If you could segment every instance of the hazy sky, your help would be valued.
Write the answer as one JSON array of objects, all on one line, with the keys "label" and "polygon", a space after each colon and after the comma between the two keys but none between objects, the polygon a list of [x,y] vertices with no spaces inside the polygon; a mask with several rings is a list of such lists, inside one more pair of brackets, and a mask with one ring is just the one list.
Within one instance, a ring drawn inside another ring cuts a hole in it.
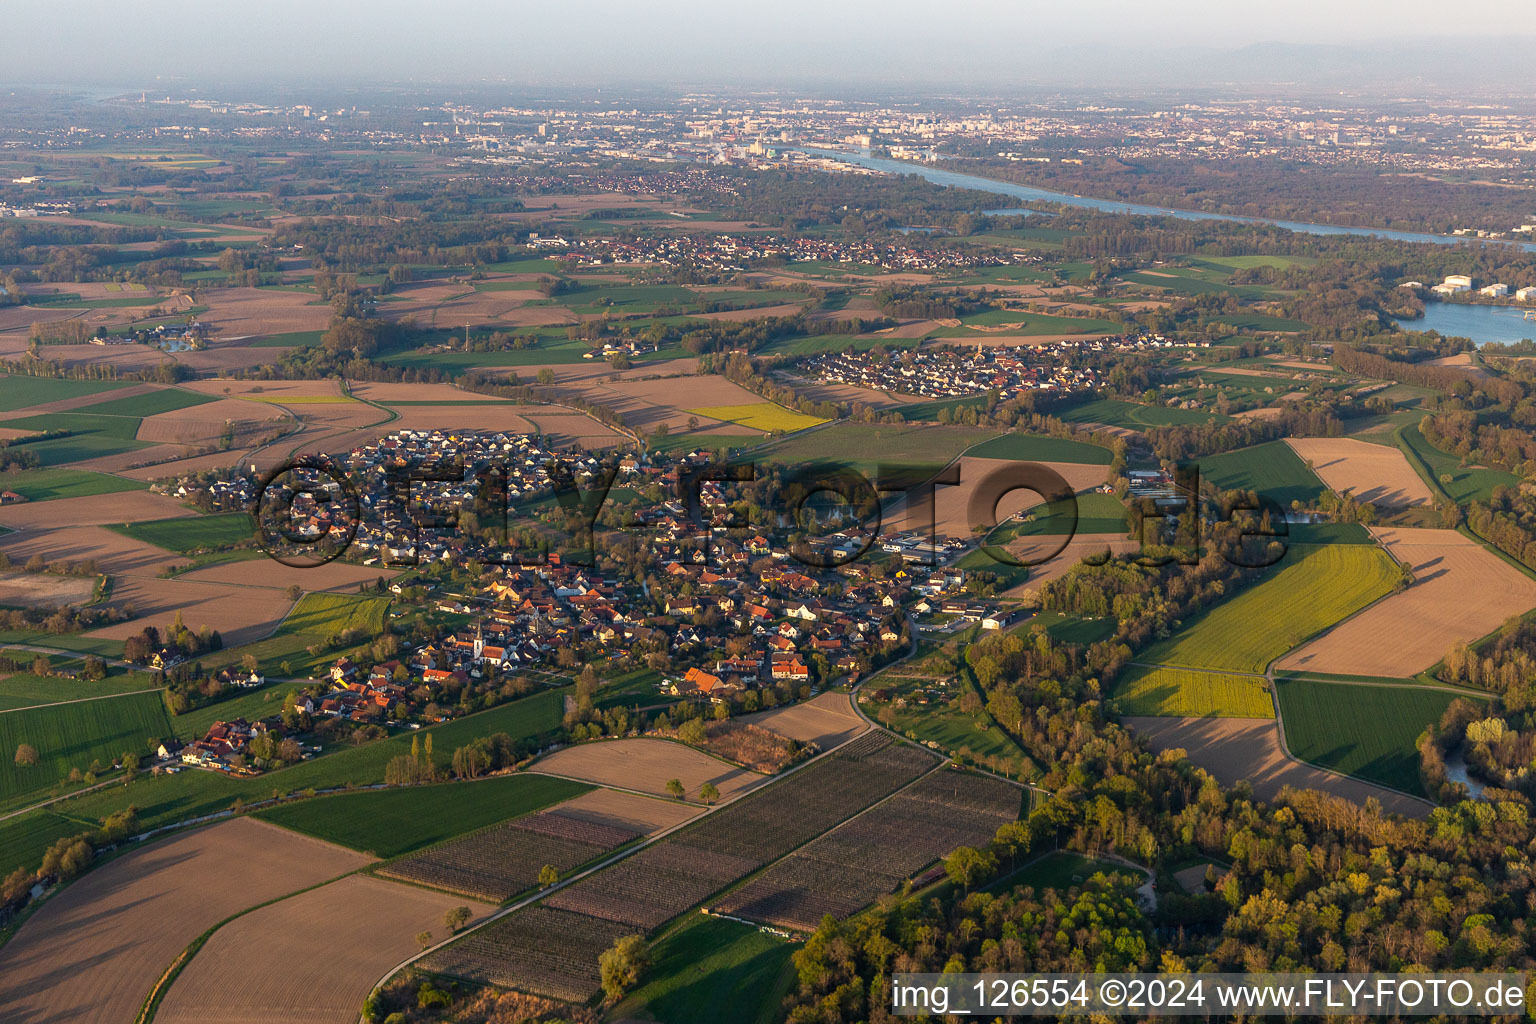
[{"label": "hazy sky", "polygon": [[1079,48],[1099,44],[1152,51],[1177,46],[1232,48],[1259,42],[1347,43],[1366,40],[1522,34],[1528,31],[1529,0],[1291,0],[1257,3],[1247,0],[783,0],[755,5],[724,0],[544,0],[254,0],[51,0],[5,4],[0,50],[0,81],[153,83],[157,77],[275,82],[426,79],[448,81],[709,83],[876,78],[932,82],[950,76],[981,81],[1027,80],[1033,62],[1057,60],[1066,49],[1085,72],[1114,76],[1119,59],[1095,70]]}]

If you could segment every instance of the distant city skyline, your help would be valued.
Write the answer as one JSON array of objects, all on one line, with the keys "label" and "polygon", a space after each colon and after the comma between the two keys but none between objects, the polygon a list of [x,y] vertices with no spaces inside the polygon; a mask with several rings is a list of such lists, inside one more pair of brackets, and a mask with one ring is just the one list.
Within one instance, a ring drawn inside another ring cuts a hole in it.
[{"label": "distant city skyline", "polygon": [[16,83],[139,83],[205,81],[253,83],[505,82],[517,84],[777,85],[856,83],[990,88],[1058,82],[1065,85],[1188,84],[1252,81],[1385,82],[1405,81],[1536,90],[1528,72],[1527,5],[1509,0],[1484,0],[1456,5],[1419,1],[1346,3],[1303,0],[1264,10],[1210,0],[1182,0],[1153,4],[1101,0],[1071,5],[979,0],[939,7],[902,0],[791,0],[751,10],[698,0],[662,0],[646,5],[580,0],[552,4],[451,0],[432,5],[344,0],[317,3],[286,0],[235,8],[177,0],[57,0],[7,9],[5,38],[0,40],[0,80]]}]

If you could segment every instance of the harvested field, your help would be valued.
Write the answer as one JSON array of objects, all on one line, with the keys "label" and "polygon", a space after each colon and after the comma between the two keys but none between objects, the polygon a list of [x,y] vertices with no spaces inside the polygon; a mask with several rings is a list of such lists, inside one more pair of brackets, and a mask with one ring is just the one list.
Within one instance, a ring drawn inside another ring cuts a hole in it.
[{"label": "harvested field", "polygon": [[64,524],[75,526],[114,524],[194,515],[192,511],[172,498],[143,491],[127,491],[115,493],[29,502],[0,509],[0,525],[13,530],[24,530],[50,528]]},{"label": "harvested field", "polygon": [[229,399],[221,399],[206,404],[157,414],[143,418],[136,436],[138,440],[198,446],[215,444],[232,423],[237,445],[258,435],[264,435],[284,428],[284,421],[291,421],[291,416],[281,408],[269,404]]},{"label": "harvested field", "polygon": [[1433,499],[1428,487],[1411,466],[1400,449],[1347,438],[1291,438],[1286,441],[1301,458],[1310,462],[1317,475],[1334,491],[1341,494],[1348,490],[1358,500],[1389,507],[1431,505]]},{"label": "harvested field", "polygon": [[1432,666],[1458,641],[1472,641],[1497,629],[1506,619],[1536,606],[1536,582],[1469,538],[1451,529],[1373,528],[1371,532],[1395,559],[1412,567],[1416,582],[1401,593],[1391,595],[1285,657],[1276,666],[1288,671],[1317,671],[1335,674],[1406,677]]},{"label": "harvested field", "polygon": [[586,366],[569,367],[567,374],[556,373],[555,390],[614,410],[622,415],[626,426],[645,434],[652,433],[664,422],[672,433],[686,433],[690,417],[700,421],[699,431],[705,433],[748,434],[755,433],[746,427],[690,411],[708,407],[730,407],[762,404],[761,397],[715,374],[670,376],[639,379],[632,373],[628,378],[610,371],[595,374]]},{"label": "harvested field", "polygon": [[252,560],[220,563],[191,571],[176,578],[199,583],[212,583],[284,590],[295,583],[307,591],[339,591],[354,592],[360,583],[373,583],[381,577],[388,580],[399,574],[398,570],[356,565],[335,561],[313,568],[295,568],[267,558]]},{"label": "harvested field", "polygon": [[0,307],[0,331],[19,331],[25,349],[26,331],[32,324],[67,320],[81,315],[81,311],[74,309],[46,308],[25,306]]},{"label": "harvested field", "polygon": [[[149,446],[128,451],[70,462],[71,468],[114,474],[126,471],[146,469],[163,466],[180,460],[196,449],[178,444],[153,444]],[[160,469],[148,475],[147,479],[155,479],[173,474],[175,469]]]},{"label": "harvested field", "polygon": [[1143,737],[1154,751],[1183,748],[1192,762],[1207,770],[1226,787],[1246,778],[1259,798],[1273,801],[1284,787],[1318,790],[1362,804],[1369,798],[1375,797],[1386,811],[1425,819],[1433,806],[1426,801],[1403,795],[1373,784],[1316,768],[1288,757],[1281,746],[1277,722],[1270,720],[1219,718],[1126,717],[1121,722]]},{"label": "harvested field", "polygon": [[57,608],[66,605],[80,605],[90,601],[97,579],[93,576],[69,576],[39,573],[13,572],[0,572],[0,605],[36,608]]},{"label": "harvested field", "polygon": [[445,383],[354,382],[350,388],[352,395],[362,400],[384,404],[399,402],[436,402],[441,401],[464,402],[489,401],[488,397]]},{"label": "harvested field", "polygon": [[154,576],[178,560],[174,554],[155,546],[128,538],[103,526],[63,526],[55,529],[20,532],[0,537],[0,549],[16,564],[23,564],[36,554],[46,561],[94,559],[100,572]]},{"label": "harvested field", "polygon": [[[951,487],[939,487],[934,490],[934,521],[938,535],[965,538],[973,537],[971,527],[985,520],[979,517],[974,524],[969,506],[985,475],[1019,465],[1011,460],[963,456],[960,461],[960,485]],[[1038,462],[1061,475],[1073,492],[1081,492],[1103,483],[1107,475],[1107,466],[1057,462]],[[1020,489],[1003,495],[997,504],[995,518],[999,524],[1015,513],[1043,503],[1043,498],[1034,492]],[[990,516],[991,510],[977,510],[978,517]]]},{"label": "harvested field", "polygon": [[371,987],[385,971],[418,950],[413,937],[422,930],[446,938],[443,914],[456,906],[469,905],[475,923],[495,908],[489,905],[442,895],[364,875],[352,875],[246,914],[220,928],[179,975],[154,1018],[165,1024],[352,1024]]},{"label": "harvested field", "polygon": [[252,398],[264,401],[281,402],[284,398],[325,396],[332,397],[342,397],[338,383],[333,380],[241,380],[226,378],[211,378],[185,382],[182,386],[190,390],[217,397]]},{"label": "harvested field", "polygon": [[920,396],[894,394],[850,384],[823,382],[809,382],[802,378],[784,375],[799,395],[815,402],[829,402],[848,403],[855,407],[862,405],[879,410],[894,409],[924,401]]},{"label": "harvested field", "polygon": [[[131,608],[134,618],[87,633],[86,637],[123,640],[150,625],[163,629],[180,612],[187,627],[196,631],[205,625],[220,632],[226,646],[234,646],[269,635],[286,615],[292,603],[277,589],[192,581],[181,578],[165,579],[138,577],[121,577],[114,586],[109,605],[120,608]],[[295,574],[302,572],[284,567],[287,572]]]},{"label": "harvested field", "polygon": [[814,744],[822,751],[830,750],[871,728],[854,710],[848,694],[827,691],[808,702],[788,705],[764,712],[743,716],[739,720],[754,724],[800,742]]},{"label": "harvested field", "polygon": [[990,776],[939,770],[804,846],[716,904],[713,910],[803,932],[813,931],[827,913],[841,919],[855,912],[960,846],[983,846],[1003,824],[1018,820],[1025,793],[1011,783]]},{"label": "harvested field", "polygon": [[241,817],[137,848],[81,878],[48,902],[0,951],[0,988],[7,992],[6,1019],[21,1022],[68,1021],[84,1024],[122,1024],[133,1019],[158,977],[195,937],[242,909],[365,866],[367,857],[247,818]]},{"label": "harvested field", "polygon": [[538,432],[537,427],[524,413],[542,407],[490,402],[478,405],[396,407],[399,418],[381,426],[379,434],[401,430],[468,430],[529,434]]},{"label": "harvested field", "polygon": [[666,782],[674,778],[681,781],[688,796],[696,799],[700,788],[705,782],[713,782],[720,792],[722,799],[727,800],[763,782],[765,777],[727,764],[682,744],[657,739],[628,738],[585,743],[564,748],[537,761],[534,770],[602,785],[666,796]]},{"label": "harvested field", "polygon": [[[251,337],[328,329],[332,314],[330,305],[318,302],[313,294],[278,290],[237,287],[208,290],[203,302],[209,307],[198,319],[211,328],[215,344]],[[264,353],[264,361],[271,361],[271,353]]]},{"label": "harvested field", "polygon": [[[175,459],[137,467],[115,470],[117,475],[134,480],[151,481],[166,477],[227,468],[233,466],[249,463],[251,459],[250,449],[234,449],[226,451]],[[271,449],[263,457],[270,466],[272,460]]]},{"label": "harvested field", "polygon": [[673,800],[652,798],[609,789],[597,788],[549,809],[548,813],[628,830],[641,834],[653,834],[682,823],[699,813],[699,808]]},{"label": "harvested field", "polygon": [[581,413],[548,406],[523,407],[527,417],[540,435],[544,435],[551,447],[562,448],[573,447],[583,449],[612,447],[627,443],[629,438]]},{"label": "harvested field", "polygon": [[638,831],[580,818],[545,812],[505,822],[390,863],[379,872],[387,876],[499,903],[538,885],[541,869],[548,864],[563,874],[641,836]]}]

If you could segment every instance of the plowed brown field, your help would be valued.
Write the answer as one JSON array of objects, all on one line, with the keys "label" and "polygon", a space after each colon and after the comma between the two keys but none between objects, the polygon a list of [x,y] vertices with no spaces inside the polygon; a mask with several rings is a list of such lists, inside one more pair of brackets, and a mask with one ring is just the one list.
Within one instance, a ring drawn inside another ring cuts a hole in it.
[{"label": "plowed brown field", "polygon": [[353,875],[258,909],[229,922],[214,933],[173,983],[154,1019],[163,1024],[353,1024],[372,986],[387,970],[419,949],[413,939],[418,932],[429,931],[439,940],[448,936],[442,915],[456,906],[468,906],[478,921],[493,909],[491,905],[363,875]]},{"label": "plowed brown field", "polygon": [[1375,528],[1371,531],[1396,560],[1412,566],[1416,582],[1402,593],[1389,596],[1277,662],[1277,668],[1343,674],[1406,677],[1434,665],[1457,641],[1471,641],[1495,630],[1508,618],[1536,606],[1536,582],[1455,530],[1396,528]]},{"label": "plowed brown field", "polygon": [[1359,803],[1374,796],[1386,811],[1425,819],[1433,806],[1427,802],[1355,779],[1322,770],[1287,757],[1281,746],[1277,723],[1271,719],[1128,717],[1121,721],[1146,739],[1153,750],[1184,748],[1192,762],[1208,771],[1227,787],[1243,779],[1249,780],[1258,798],[1272,801],[1283,787],[1318,790]]},{"label": "plowed brown field", "polygon": [[0,992],[4,992],[4,1019],[19,1024],[69,1021],[73,1024],[123,1024],[132,1020],[157,980],[194,938],[235,912],[362,867],[370,860],[363,855],[251,819],[242,817],[135,849],[79,879],[44,905],[0,951]]},{"label": "plowed brown field", "polygon": [[724,800],[764,782],[768,777],[729,765],[683,744],[657,739],[628,738],[579,744],[562,749],[537,761],[533,770],[608,786],[665,796],[667,781],[676,778],[682,783],[688,798],[697,799],[699,790],[705,782],[713,782]]},{"label": "plowed brown field", "polygon": [[1316,474],[1335,492],[1350,491],[1357,500],[1390,507],[1432,504],[1433,500],[1428,487],[1413,469],[1399,449],[1348,438],[1291,438],[1286,441],[1302,459],[1310,461]]}]

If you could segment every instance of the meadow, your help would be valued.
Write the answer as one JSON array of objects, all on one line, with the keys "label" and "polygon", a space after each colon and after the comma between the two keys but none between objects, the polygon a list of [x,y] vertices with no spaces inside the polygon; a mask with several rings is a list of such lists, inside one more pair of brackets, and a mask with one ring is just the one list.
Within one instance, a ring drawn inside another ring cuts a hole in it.
[{"label": "meadow", "polygon": [[129,417],[143,417],[198,406],[215,401],[214,397],[176,388],[166,388],[147,393],[95,403],[86,408],[90,414]]},{"label": "meadow", "polygon": [[1284,725],[1286,743],[1293,755],[1314,764],[1422,796],[1416,741],[1425,728],[1439,719],[1456,694],[1426,688],[1355,685],[1286,679],[1277,681],[1277,694]]},{"label": "meadow", "polygon": [[110,391],[129,386],[127,382],[92,381],[18,375],[0,376],[0,412],[7,412],[63,400]]},{"label": "meadow", "polygon": [[639,1012],[663,1024],[771,1024],[778,1019],[780,1003],[795,982],[791,958],[797,946],[744,923],[701,915],[689,915],[684,922],[657,940],[651,948],[652,962],[641,985],[614,1011],[616,1019],[628,1019]]},{"label": "meadow", "polygon": [[592,787],[563,779],[532,775],[511,775],[473,781],[339,794],[285,804],[256,813],[263,820],[383,858],[405,854],[503,820],[527,814],[584,793]]},{"label": "meadow", "polygon": [[100,415],[92,413],[63,412],[0,421],[0,426],[37,431],[70,430],[69,436],[39,441],[21,440],[15,445],[36,452],[44,468],[101,456],[118,454],[148,447],[148,443],[135,440],[141,418],[133,416]]},{"label": "meadow", "polygon": [[1402,426],[1396,433],[1411,463],[1417,462],[1435,486],[1461,505],[1474,501],[1489,502],[1495,487],[1515,488],[1521,482],[1515,475],[1499,470],[1462,464],[1461,459],[1431,445],[1423,436],[1416,423]]},{"label": "meadow", "polygon": [[249,515],[239,512],[192,517],[184,517],[109,526],[114,532],[171,551],[183,554],[199,549],[221,547],[253,538],[253,528]]},{"label": "meadow", "polygon": [[1398,568],[1384,552],[1366,545],[1319,546],[1292,545],[1280,568],[1267,569],[1263,578],[1185,624],[1175,635],[1145,652],[1140,660],[1188,668],[1207,668],[1262,673],[1272,661],[1309,638],[1390,592],[1398,579]]},{"label": "meadow", "polygon": [[0,486],[16,492],[31,501],[42,501],[148,489],[148,483],[85,470],[53,469],[49,468],[0,473]]},{"label": "meadow", "polygon": [[1115,706],[1122,715],[1141,716],[1273,718],[1273,705],[1262,677],[1195,671],[1162,667],[1132,667],[1117,682],[1111,694]]},{"label": "meadow", "polygon": [[[107,769],[122,753],[149,754],[148,740],[168,738],[174,734],[159,692],[147,691],[100,699],[0,713],[0,793],[8,800],[16,796],[39,793],[64,780],[72,769],[86,770],[97,760]],[[38,752],[39,764],[28,766],[15,764],[14,756],[20,744],[28,744]]]},{"label": "meadow", "polygon": [[1325,489],[1322,482],[1290,446],[1281,441],[1273,441],[1247,448],[1200,459],[1198,464],[1201,475],[1221,490],[1252,490],[1275,501],[1283,509],[1289,509],[1293,500],[1312,505]]},{"label": "meadow", "polygon": [[[131,692],[155,688],[156,684],[151,676],[146,673],[115,672],[102,680],[75,679],[63,676],[38,676],[25,671],[0,675],[0,711]],[[70,660],[60,655],[52,659],[57,668],[63,662]],[[24,659],[32,656],[30,652],[17,652],[17,656]]]},{"label": "meadow", "polygon": [[1116,399],[1098,399],[1065,409],[1058,414],[1064,421],[1072,423],[1100,423],[1112,426],[1139,430],[1152,427],[1213,422],[1224,418],[1215,413],[1199,410],[1152,406]]},{"label": "meadow", "polygon": [[[76,823],[65,835],[81,831],[131,804],[137,808],[141,827],[151,829],[226,810],[237,800],[248,802],[270,798],[275,791],[285,793],[382,783],[388,760],[410,752],[411,736],[434,735],[434,761],[446,772],[453,750],[478,738],[504,731],[516,740],[551,735],[561,724],[564,690],[550,690],[416,732],[402,732],[385,739],[357,746],[344,746],[307,761],[253,778],[235,778],[219,773],[192,770],[137,779],[130,788],[115,786],[69,798],[45,810],[34,811],[0,824],[0,850],[9,854],[0,864],[0,875],[21,864],[35,867],[49,843],[42,838],[54,830],[45,819],[62,816]],[[157,692],[122,700],[143,700],[164,708]],[[0,759],[0,771],[11,770],[10,757]],[[172,735],[168,724],[155,734]],[[0,715],[0,728],[14,715]],[[145,749],[142,739],[135,749]]]},{"label": "meadow", "polygon": [[[928,336],[936,338],[960,338],[975,340],[986,338],[990,334],[1022,336],[1093,334],[1115,334],[1122,330],[1121,325],[1111,321],[1088,318],[1069,317],[1015,310],[990,310],[961,318],[961,325],[956,327],[937,327]],[[976,330],[977,327],[987,327],[987,331]]]}]

